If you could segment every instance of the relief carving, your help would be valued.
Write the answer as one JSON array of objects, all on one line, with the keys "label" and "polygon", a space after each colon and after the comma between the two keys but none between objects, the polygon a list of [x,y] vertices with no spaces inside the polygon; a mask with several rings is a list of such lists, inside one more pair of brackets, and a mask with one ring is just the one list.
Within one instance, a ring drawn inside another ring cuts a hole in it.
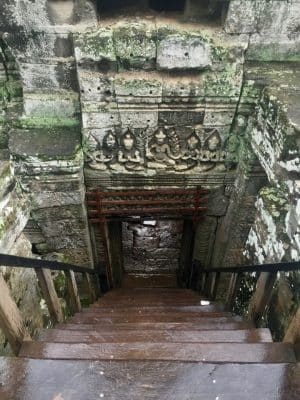
[{"label": "relief carving", "polygon": [[148,142],[146,139],[147,135],[145,131],[137,133],[137,137],[129,128],[119,138],[113,131],[109,130],[104,137],[101,145],[100,140],[91,134],[89,138],[90,147],[85,151],[86,157],[86,161],[91,168],[102,171],[109,170],[134,172],[143,171],[147,168],[151,170],[165,169],[180,172],[191,170],[195,172],[202,172],[214,170],[219,171],[225,171],[226,150],[224,152],[222,139],[217,129],[212,129],[208,132],[201,131],[199,136],[194,130],[185,140],[180,138],[175,128],[168,129],[160,127],[153,134]]},{"label": "relief carving", "polygon": [[143,166],[144,162],[138,149],[137,148],[136,138],[129,129],[125,133],[121,138],[121,149],[118,153],[118,162],[125,167],[128,171],[137,171],[145,169]]},{"label": "relief carving", "polygon": [[205,141],[200,156],[200,160],[203,165],[203,170],[207,171],[212,169],[216,169],[220,171],[225,171],[224,161],[226,157],[226,152],[222,148],[222,140],[219,133],[216,129],[213,129],[209,136]]},{"label": "relief carving", "polygon": [[183,170],[187,170],[192,169],[198,166],[199,164],[199,159],[201,152],[201,142],[195,132],[193,132],[187,139],[185,149],[182,155],[181,159],[183,162],[180,169]]},{"label": "relief carving", "polygon": [[112,131],[108,131],[108,133],[103,137],[102,147],[99,141],[95,136],[91,135],[89,136],[90,147],[92,147],[93,143],[97,145],[93,150],[89,149],[85,152],[88,165],[93,169],[100,170],[115,169],[117,161],[117,157],[118,145],[117,139],[115,135]]},{"label": "relief carving", "polygon": [[148,160],[149,160],[148,164],[147,164],[149,168],[166,168],[169,166],[175,166],[176,160],[180,158],[180,154],[175,155],[175,151],[179,149],[174,149],[174,143],[170,140],[168,136],[165,132],[163,128],[159,128],[154,134],[152,138],[146,151],[146,155]]}]

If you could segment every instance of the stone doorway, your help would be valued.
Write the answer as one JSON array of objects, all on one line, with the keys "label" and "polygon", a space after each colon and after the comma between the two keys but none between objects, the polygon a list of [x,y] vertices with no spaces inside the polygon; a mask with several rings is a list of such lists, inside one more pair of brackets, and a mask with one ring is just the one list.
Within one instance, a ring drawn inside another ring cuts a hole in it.
[{"label": "stone doorway", "polygon": [[119,287],[125,274],[175,274],[184,278],[188,277],[187,269],[191,264],[191,260],[194,236],[194,225],[206,211],[206,198],[207,190],[195,189],[170,189],[102,191],[98,189],[87,193],[87,203],[94,242],[94,248],[98,262],[107,278],[108,288]]},{"label": "stone doorway", "polygon": [[183,220],[146,220],[139,222],[122,222],[122,229],[123,255],[125,273],[148,274],[177,273],[179,268],[180,251],[182,244]]}]

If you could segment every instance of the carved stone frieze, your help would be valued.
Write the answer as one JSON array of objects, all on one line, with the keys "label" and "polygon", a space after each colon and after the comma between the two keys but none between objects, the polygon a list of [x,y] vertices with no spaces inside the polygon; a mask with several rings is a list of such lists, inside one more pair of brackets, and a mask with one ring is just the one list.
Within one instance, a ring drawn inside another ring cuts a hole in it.
[{"label": "carved stone frieze", "polygon": [[88,166],[94,170],[128,172],[142,172],[164,170],[175,172],[184,172],[195,173],[215,170],[219,172],[225,171],[226,152],[224,142],[218,130],[213,128],[190,131],[184,136],[174,127],[160,127],[150,134],[147,130],[135,132],[128,129],[124,132],[119,133],[115,133],[111,130],[107,131],[102,139],[94,134],[90,133],[86,140],[87,144],[85,147],[85,159]]}]

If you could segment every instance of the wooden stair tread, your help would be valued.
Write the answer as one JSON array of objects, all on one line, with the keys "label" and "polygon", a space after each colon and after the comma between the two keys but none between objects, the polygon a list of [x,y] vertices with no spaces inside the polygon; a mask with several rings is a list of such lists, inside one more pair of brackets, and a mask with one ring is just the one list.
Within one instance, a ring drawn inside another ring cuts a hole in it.
[{"label": "wooden stair tread", "polygon": [[101,307],[106,308],[111,307],[116,308],[133,307],[131,306],[137,307],[141,306],[148,307],[152,307],[185,306],[197,306],[201,305],[199,299],[181,300],[177,300],[173,301],[170,299],[142,300],[136,299],[131,299],[124,301],[117,301],[117,299],[113,301],[109,301],[107,300],[100,303],[96,303],[94,307]]},{"label": "wooden stair tread", "polygon": [[174,273],[164,274],[125,274],[122,282],[122,286],[126,288],[146,287],[157,288],[155,287],[166,288],[177,288],[178,286],[177,275]]},{"label": "wooden stair tread", "polygon": [[101,331],[104,330],[120,329],[139,330],[139,329],[146,330],[207,330],[225,330],[244,329],[248,329],[253,328],[253,324],[247,321],[235,322],[228,322],[220,321],[216,322],[213,318],[209,321],[201,321],[201,323],[183,322],[172,323],[162,322],[155,322],[157,323],[150,322],[128,323],[114,323],[102,322],[97,324],[79,323],[65,323],[57,324],[56,327],[60,329],[83,330],[89,330],[93,329]]},{"label": "wooden stair tread", "polygon": [[133,333],[127,330],[93,331],[94,330],[85,331],[63,330],[56,329],[44,330],[40,333],[38,340],[42,341],[58,343],[114,343],[137,342],[221,342],[243,342],[247,343],[264,342],[272,342],[272,338],[269,329],[260,329],[217,331],[181,331],[171,330],[167,331],[151,330],[140,330]]},{"label": "wooden stair tread", "polygon": [[241,321],[240,317],[234,317],[229,314],[215,313],[197,314],[199,313],[186,313],[178,314],[180,313],[160,314],[129,314],[121,313],[105,315],[92,312],[90,313],[79,313],[70,318],[67,322],[74,323],[89,323],[91,324],[104,322],[107,323],[117,323],[154,322],[188,322],[192,321],[201,323],[210,320],[210,321],[223,322],[223,323]]},{"label": "wooden stair tread", "polygon": [[186,299],[189,298],[204,298],[201,295],[189,289],[160,288],[135,288],[131,289],[118,289],[108,292],[99,300],[107,298],[113,299],[111,298],[116,298],[120,299],[130,297],[149,297],[154,299],[157,297],[165,297],[172,298],[174,297]]},{"label": "wooden stair tread", "polygon": [[98,400],[102,397],[106,399],[139,400],[167,399],[178,400],[218,399],[222,400],[253,400],[253,398],[268,400],[280,399],[285,400],[300,400],[300,364],[213,364],[181,362],[121,362],[41,360],[10,358],[0,358],[0,370],[5,372],[0,375],[0,400],[39,400],[44,399],[85,400]]},{"label": "wooden stair tread", "polygon": [[82,311],[84,313],[96,312],[100,314],[115,314],[119,313],[138,314],[168,313],[168,314],[176,312],[177,313],[196,313],[200,314],[215,313],[229,313],[224,307],[216,305],[209,305],[205,306],[201,305],[193,306],[142,306],[116,307],[99,307],[91,306],[88,308],[83,308]]},{"label": "wooden stair tread", "polygon": [[72,344],[68,343],[28,342],[24,341],[19,354],[20,357],[25,357],[43,359],[66,359],[105,360],[155,360],[178,361],[196,361],[220,363],[226,362],[249,363],[274,363],[295,362],[296,360],[292,344],[285,343],[256,343],[252,344],[244,343],[181,343],[147,343],[96,343],[91,344],[81,343]]}]

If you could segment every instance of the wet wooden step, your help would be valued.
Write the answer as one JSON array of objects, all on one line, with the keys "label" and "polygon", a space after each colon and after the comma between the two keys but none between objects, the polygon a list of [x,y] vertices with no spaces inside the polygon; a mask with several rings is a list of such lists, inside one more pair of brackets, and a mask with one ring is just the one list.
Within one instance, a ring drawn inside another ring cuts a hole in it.
[{"label": "wet wooden step", "polygon": [[122,285],[123,288],[137,288],[141,287],[160,288],[178,288],[177,278],[177,274],[126,274],[123,278]]},{"label": "wet wooden step", "polygon": [[257,343],[253,344],[243,343],[181,343],[147,343],[106,343],[89,344],[81,343],[70,344],[62,343],[34,342],[24,342],[18,356],[39,359],[61,359],[84,360],[134,360],[197,361],[219,363],[229,362],[236,363],[272,363],[295,362],[296,360],[292,344],[282,343]]},{"label": "wet wooden step", "polygon": [[254,328],[253,324],[249,321],[233,322],[228,322],[226,323],[222,321],[217,322],[215,319],[209,319],[211,320],[201,321],[201,323],[185,322],[176,322],[171,323],[161,322],[155,322],[123,323],[114,323],[102,322],[97,324],[77,323],[65,323],[57,324],[56,327],[60,329],[79,330],[95,330],[99,331],[124,330],[136,330],[134,331],[143,330],[192,330],[234,330],[249,329]]},{"label": "wet wooden step", "polygon": [[104,316],[102,316],[96,313],[79,313],[72,317],[68,321],[69,323],[84,324],[110,324],[133,323],[152,323],[161,322],[170,323],[193,322],[194,324],[198,323],[199,325],[208,323],[219,323],[217,324],[225,323],[240,322],[242,318],[238,317],[218,316],[219,315],[209,313],[205,316],[201,315],[200,316],[196,313],[184,314],[156,314],[146,315],[138,314],[134,315],[130,314],[129,315],[123,314]]},{"label": "wet wooden step", "polygon": [[181,331],[171,330],[167,331],[153,330],[140,330],[133,333],[127,330],[97,331],[82,331],[52,329],[42,331],[39,336],[38,340],[42,341],[58,343],[119,343],[142,342],[176,342],[180,343],[191,342],[241,342],[247,343],[264,342],[272,342],[272,338],[269,329],[232,330],[224,331]]},{"label": "wet wooden step", "polygon": [[264,400],[300,400],[300,364],[214,364],[171,362],[108,362],[39,360],[14,358],[0,358],[0,370],[4,372],[0,374],[0,400],[96,400],[102,399],[142,400],[216,400],[251,400],[255,399]]},{"label": "wet wooden step", "polygon": [[103,313],[116,313],[120,312],[125,313],[140,313],[140,311],[144,314],[161,313],[159,312],[168,313],[174,312],[183,313],[187,313],[191,312],[200,313],[206,313],[213,312],[217,313],[226,311],[224,304],[214,304],[207,305],[187,306],[142,306],[144,305],[139,306],[119,307],[105,307],[94,304],[82,310],[85,314],[85,312],[95,311]]},{"label": "wet wooden step", "polygon": [[189,289],[157,288],[142,288],[124,289],[116,289],[112,291],[107,292],[102,298],[125,298],[127,297],[138,296],[142,297],[147,296],[154,298],[158,297],[167,297],[190,298],[196,298],[194,297],[204,298],[200,294],[196,292]]},{"label": "wet wooden step", "polygon": [[112,308],[116,308],[133,307],[131,306],[138,307],[142,306],[145,307],[155,307],[184,306],[197,306],[201,305],[201,299],[198,298],[194,299],[188,299],[184,300],[167,298],[165,299],[145,299],[141,300],[137,298],[132,298],[123,301],[119,299],[108,300],[102,300],[97,303],[95,303],[94,307]]}]

